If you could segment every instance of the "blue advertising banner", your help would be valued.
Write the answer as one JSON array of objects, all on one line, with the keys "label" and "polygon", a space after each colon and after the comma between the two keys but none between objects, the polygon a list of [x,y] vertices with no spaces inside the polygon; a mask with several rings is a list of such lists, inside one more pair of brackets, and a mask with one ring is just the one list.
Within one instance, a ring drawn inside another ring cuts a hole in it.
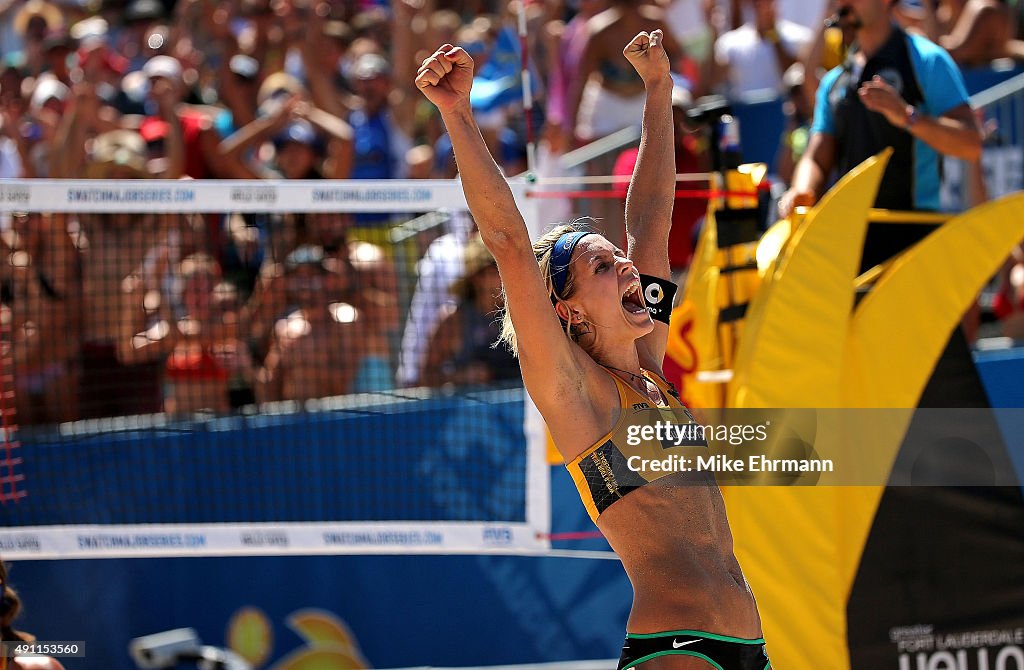
[{"label": "blue advertising banner", "polygon": [[61,659],[67,670],[134,668],[127,649],[131,638],[180,627],[194,627],[205,644],[235,648],[259,668],[298,670],[319,658],[318,668],[484,665],[618,657],[632,593],[619,561],[553,557],[471,556],[375,556],[275,557],[28,561],[13,564],[10,577],[27,604],[18,626],[45,640],[83,640],[87,658]]},{"label": "blue advertising banner", "polygon": [[0,525],[7,527],[70,524],[113,524],[359,521],[524,521],[526,460],[521,389],[458,396],[399,400],[334,411],[318,411],[271,415],[240,416],[111,432],[104,430],[59,435],[22,433],[21,440],[29,454],[22,468],[30,495],[18,504],[0,508]]}]

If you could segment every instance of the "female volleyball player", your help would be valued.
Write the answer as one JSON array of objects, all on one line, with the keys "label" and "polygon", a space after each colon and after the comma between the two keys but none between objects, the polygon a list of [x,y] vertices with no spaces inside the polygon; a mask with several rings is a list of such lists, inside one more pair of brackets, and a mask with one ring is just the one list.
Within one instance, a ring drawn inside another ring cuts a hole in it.
[{"label": "female volleyball player", "polygon": [[419,88],[439,109],[452,141],[467,200],[485,243],[496,258],[505,291],[507,315],[502,338],[517,351],[526,388],[543,415],[589,512],[621,559],[635,590],[619,670],[643,663],[652,668],[762,670],[769,667],[754,599],[736,559],[722,497],[712,478],[695,481],[692,473],[664,473],[629,469],[630,457],[663,458],[668,451],[659,442],[622,439],[622,432],[648,408],[669,407],[686,414],[662,375],[671,292],[667,246],[675,188],[671,104],[672,81],[660,31],[638,33],[623,52],[644,81],[646,93],[640,154],[627,197],[628,256],[602,236],[573,225],[559,226],[533,244],[510,191],[482,139],[469,103],[474,65],[466,51],[445,44],[422,63],[415,81]]}]

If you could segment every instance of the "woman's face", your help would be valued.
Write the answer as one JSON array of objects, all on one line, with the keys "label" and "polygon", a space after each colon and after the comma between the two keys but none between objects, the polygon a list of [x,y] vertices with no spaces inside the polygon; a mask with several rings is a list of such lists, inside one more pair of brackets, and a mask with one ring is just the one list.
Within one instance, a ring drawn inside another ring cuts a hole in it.
[{"label": "woman's face", "polygon": [[581,239],[573,253],[572,268],[575,291],[568,301],[570,307],[580,312],[594,339],[594,343],[602,346],[606,343],[631,342],[653,331],[653,323],[643,301],[638,272],[625,253],[602,236],[592,233]]}]

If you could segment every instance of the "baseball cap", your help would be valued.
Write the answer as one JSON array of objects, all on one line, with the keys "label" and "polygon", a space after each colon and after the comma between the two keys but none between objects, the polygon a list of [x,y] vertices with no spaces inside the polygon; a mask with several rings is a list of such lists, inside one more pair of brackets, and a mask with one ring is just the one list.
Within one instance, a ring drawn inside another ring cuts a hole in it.
[{"label": "baseball cap", "polygon": [[253,79],[259,74],[259,62],[250,56],[242,54],[236,54],[229,60],[229,68],[231,72],[247,79]]},{"label": "baseball cap", "polygon": [[151,20],[161,18],[164,14],[164,8],[161,2],[157,0],[136,0],[129,4],[123,15],[123,20],[128,23]]},{"label": "baseball cap", "polygon": [[294,271],[303,266],[313,267],[319,270],[324,270],[324,252],[322,247],[313,245],[301,245],[294,250],[286,257],[284,265],[287,271]]},{"label": "baseball cap", "polygon": [[51,99],[55,99],[59,101],[64,101],[70,91],[67,86],[53,76],[44,76],[40,77],[35,87],[31,97],[30,106],[33,111],[40,109]]},{"label": "baseball cap", "polygon": [[115,169],[126,168],[133,173],[135,178],[146,178],[150,176],[146,168],[146,143],[138,132],[127,130],[115,130],[97,136],[93,141],[91,154],[86,169],[87,178],[107,178]]},{"label": "baseball cap", "polygon": [[391,68],[387,60],[379,54],[371,53],[367,53],[359,57],[353,65],[350,71],[350,78],[357,80],[366,80],[390,74]]},{"label": "baseball cap", "polygon": [[911,18],[921,19],[926,15],[927,11],[921,0],[901,0],[895,4],[901,10]]},{"label": "baseball cap", "polygon": [[84,48],[89,48],[105,42],[109,29],[109,25],[107,21],[100,17],[92,17],[77,22],[71,26],[69,33],[72,38],[80,42]]},{"label": "baseball cap", "polygon": [[323,34],[328,37],[345,41],[350,43],[354,39],[355,35],[353,31],[346,22],[338,20],[332,20],[326,22],[323,28]]},{"label": "baseball cap", "polygon": [[37,17],[43,19],[48,31],[63,26],[63,14],[57,6],[43,0],[29,0],[17,13],[13,20],[13,27],[16,33],[22,36],[26,34],[30,20]]},{"label": "baseball cap", "polygon": [[284,72],[275,72],[270,75],[263,81],[257,94],[257,103],[261,106],[269,99],[281,93],[286,93],[290,95],[302,94],[305,90],[301,82],[294,76]]},{"label": "baseball cap", "polygon": [[463,269],[459,276],[449,285],[449,292],[454,295],[465,300],[470,298],[473,278],[483,270],[496,265],[496,261],[483,242],[479,234],[475,233],[470,237],[465,246],[463,254]]},{"label": "baseball cap", "polygon": [[280,146],[286,143],[292,142],[315,147],[318,142],[317,134],[310,123],[304,120],[297,120],[292,122],[279,134],[274,139],[275,145]]},{"label": "baseball cap", "polygon": [[171,56],[159,55],[148,60],[143,67],[143,71],[147,78],[151,79],[160,77],[169,79],[173,81],[180,81],[182,76],[182,70],[180,62]]}]

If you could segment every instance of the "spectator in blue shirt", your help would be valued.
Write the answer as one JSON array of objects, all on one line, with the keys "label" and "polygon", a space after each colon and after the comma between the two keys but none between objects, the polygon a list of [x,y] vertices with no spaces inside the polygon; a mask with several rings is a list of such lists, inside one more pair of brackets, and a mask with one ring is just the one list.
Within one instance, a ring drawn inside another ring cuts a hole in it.
[{"label": "spectator in blue shirt", "polygon": [[814,204],[828,185],[831,172],[843,174],[889,145],[895,149],[876,199],[876,207],[909,210],[937,210],[939,203],[940,154],[973,161],[981,152],[981,134],[970,109],[962,77],[946,50],[920,36],[904,32],[891,21],[892,0],[865,0],[852,7],[844,19],[856,28],[856,41],[845,63],[827,73],[818,89],[812,135],[806,152],[796,168],[790,190],[780,200],[780,213],[787,216],[794,206]]},{"label": "spectator in blue shirt", "polygon": [[[844,64],[828,72],[819,85],[809,146],[795,169],[792,185],[779,202],[780,213],[787,216],[797,205],[813,205],[827,187],[831,173],[845,174],[867,158],[890,146],[894,150],[878,190],[875,207],[899,210],[935,210],[939,208],[940,160],[945,155],[973,162],[981,155],[982,135],[970,107],[963,79],[948,53],[928,39],[902,31],[891,19],[894,0],[859,0],[846,5],[850,9],[843,20],[856,30],[855,42]],[[919,400],[919,407],[986,407],[988,401],[961,330],[955,329]],[[906,250],[932,232],[937,226],[908,223],[869,224],[860,265],[861,273]]]}]

